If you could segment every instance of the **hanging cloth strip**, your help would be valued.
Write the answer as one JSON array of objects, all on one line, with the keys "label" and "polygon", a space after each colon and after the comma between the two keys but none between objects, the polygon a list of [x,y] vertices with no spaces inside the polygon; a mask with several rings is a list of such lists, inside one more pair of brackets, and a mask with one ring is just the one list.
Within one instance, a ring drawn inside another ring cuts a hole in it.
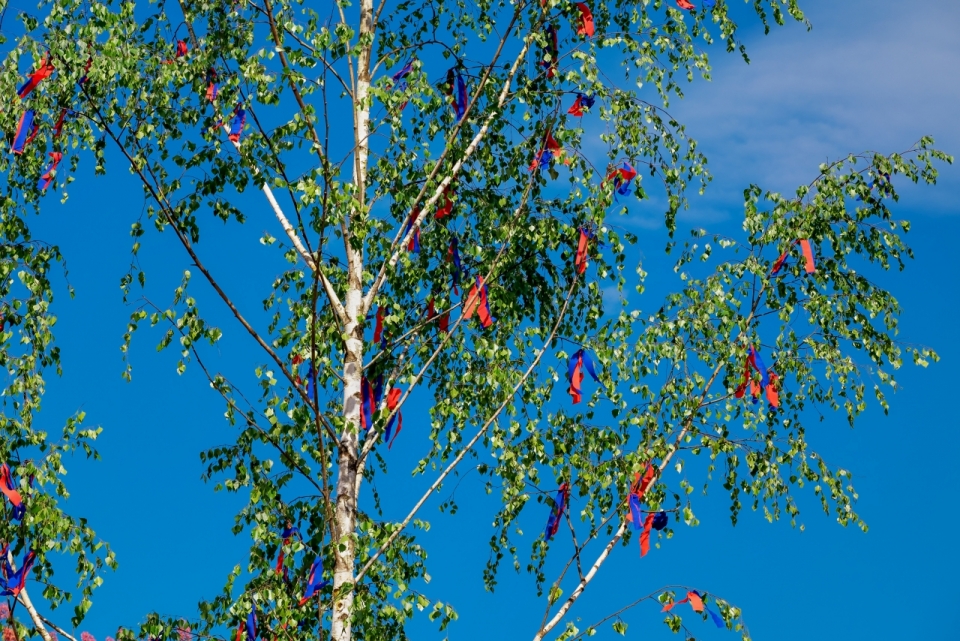
[{"label": "hanging cloth strip", "polygon": [[435,307],[434,299],[430,298],[428,301],[427,312],[427,319],[430,320],[437,318],[438,328],[444,333],[449,333],[449,310],[438,316]]},{"label": "hanging cloth strip", "polygon": [[7,498],[13,507],[13,513],[12,518],[18,521],[22,520],[25,512],[25,506],[23,503],[21,495],[17,489],[17,484],[13,478],[9,467],[5,462],[0,468],[0,490]]},{"label": "hanging cloth strip", "polygon": [[[414,224],[420,213],[419,209],[414,208],[411,212],[404,230],[404,236],[410,235],[407,245],[407,249],[409,252],[418,253],[420,252],[420,227],[418,226],[414,229]],[[410,234],[412,228],[413,232],[411,236]]]},{"label": "hanging cloth strip", "polygon": [[[765,390],[768,401],[774,408],[779,407],[779,399],[776,387],[777,379],[776,375],[769,372],[757,351],[750,345],[744,364],[744,379],[735,391],[735,397],[739,399],[744,397],[748,384],[751,386],[751,395],[754,403],[757,403],[761,389]],[[759,386],[751,379],[751,367],[759,373],[761,378]]]},{"label": "hanging cloth strip", "polygon": [[[557,64],[559,56],[559,49],[556,29],[552,24],[548,24],[546,28],[547,40],[547,45],[544,49],[544,59],[540,62],[540,66],[544,67],[546,71],[546,76],[549,80],[555,76],[557,69]],[[547,55],[551,56],[549,60],[545,59]]]},{"label": "hanging cloth strip", "polygon": [[0,596],[12,596],[16,598],[24,588],[27,576],[34,563],[36,555],[33,551],[28,549],[20,566],[15,572],[9,562],[7,554],[8,546],[4,545],[0,553],[4,557],[0,561],[0,568],[2,568],[3,574],[2,580],[0,580]]},{"label": "hanging cloth strip", "polygon": [[595,32],[595,27],[593,15],[588,5],[584,2],[577,2],[575,5],[579,12],[579,25],[576,31],[577,35],[581,35],[589,37],[593,36]]},{"label": "hanging cloth strip", "polygon": [[[392,76],[393,86],[393,92],[402,91],[406,91],[408,85],[405,79],[407,75],[411,72],[414,60],[411,58],[401,70]],[[408,103],[408,101],[404,101],[400,106],[400,110],[403,110]]]},{"label": "hanging cloth strip", "polygon": [[628,500],[631,513],[631,519],[634,529],[642,529],[639,539],[641,558],[649,552],[649,539],[651,529],[662,522],[661,526],[656,529],[660,530],[667,524],[660,518],[659,514],[649,514],[642,519],[642,503],[645,493],[656,476],[656,468],[647,463],[642,479],[639,472],[635,473],[635,480],[630,489]]},{"label": "hanging cloth strip", "polygon": [[284,546],[288,546],[294,534],[300,539],[300,533],[298,527],[293,527],[288,524],[286,528],[281,533],[282,541],[275,569],[276,573],[281,573],[281,570],[285,579],[287,578],[287,570],[284,566],[285,553],[284,552]]},{"label": "hanging cloth strip", "polygon": [[677,6],[681,9],[690,11],[695,10],[695,6],[687,0],[676,0]]},{"label": "hanging cloth strip", "polygon": [[445,216],[450,215],[453,209],[453,201],[449,192],[451,189],[452,183],[443,189],[443,196],[444,202],[443,206],[438,209],[435,214],[435,219],[439,220],[444,218]]},{"label": "hanging cloth strip", "polygon": [[55,124],[53,134],[53,138],[58,138],[61,134],[65,119],[67,115],[70,110],[67,108],[62,108]]},{"label": "hanging cloth strip", "polygon": [[463,320],[469,320],[476,311],[483,328],[487,328],[494,323],[494,319],[490,311],[487,286],[481,276],[476,276],[476,283],[471,289],[464,304]]},{"label": "hanging cloth strip", "polygon": [[589,354],[582,347],[568,359],[568,380],[570,384],[568,391],[573,400],[573,404],[577,404],[581,402],[582,398],[581,391],[581,385],[584,378],[584,368],[596,382],[599,383],[599,379],[594,367],[594,364]]},{"label": "hanging cloth strip", "polygon": [[[387,409],[394,414],[388,420],[384,433],[384,441],[388,443],[388,449],[392,449],[392,443],[402,430],[402,412],[393,412],[397,409],[399,400],[402,394],[401,390],[397,388],[393,388],[388,392],[387,399]],[[397,423],[397,429],[391,440],[391,431],[395,420]]]},{"label": "hanging cloth strip", "polygon": [[457,123],[464,117],[467,105],[467,97],[465,84],[459,69],[455,66],[448,70],[446,78],[446,92],[455,111]]},{"label": "hanging cloth strip", "polygon": [[219,86],[217,82],[217,72],[212,68],[207,70],[206,79],[207,83],[206,98],[211,103],[215,101],[219,92]]},{"label": "hanging cloth strip", "polygon": [[565,481],[559,488],[554,501],[555,505],[552,508],[545,530],[545,540],[549,541],[557,532],[569,499],[569,486]]},{"label": "hanging cloth strip", "polygon": [[92,57],[88,57],[88,59],[84,67],[84,73],[82,77],[78,81],[78,86],[81,87],[88,81],[88,76],[92,63]]},{"label": "hanging cloth strip", "polygon": [[616,169],[608,175],[607,180],[613,180],[614,189],[618,195],[630,195],[630,186],[637,173],[635,169],[628,163],[624,162],[621,168]]},{"label": "hanging cloth strip", "polygon": [[376,314],[376,321],[374,333],[374,342],[380,345],[381,349],[385,349],[387,346],[387,338],[384,329],[385,316],[389,313],[389,309],[382,306],[378,306]]},{"label": "hanging cloth strip", "polygon": [[575,269],[580,276],[586,271],[589,260],[589,241],[594,238],[594,234],[588,228],[582,227],[579,230],[579,236],[578,247],[575,256]]},{"label": "hanging cloth strip", "polygon": [[459,295],[458,285],[459,287],[462,268],[461,261],[458,249],[458,240],[455,235],[450,242],[447,258],[453,263],[454,270],[453,277],[453,289],[455,294]]},{"label": "hanging cloth strip", "polygon": [[46,190],[54,178],[54,173],[58,165],[62,159],[62,152],[52,152],[48,154],[52,160],[50,165],[42,176],[38,182],[38,188],[41,190]]},{"label": "hanging cloth strip", "polygon": [[306,590],[303,598],[300,600],[299,605],[302,606],[309,601],[312,597],[316,595],[331,582],[327,580],[322,580],[322,565],[319,558],[314,561],[311,567],[308,577]]},{"label": "hanging cloth strip", "polygon": [[16,154],[22,154],[25,148],[37,135],[39,128],[39,123],[35,122],[35,114],[33,110],[27,109],[21,117],[14,138],[14,142],[11,151]]},{"label": "hanging cloth strip", "polygon": [[719,628],[725,627],[725,622],[720,616],[705,605],[703,598],[698,591],[694,590],[688,592],[686,597],[679,601],[673,603],[665,604],[661,612],[670,612],[674,606],[689,602],[693,610],[698,613],[706,611],[712,619],[715,625]]},{"label": "hanging cloth strip", "polygon": [[242,102],[235,107],[230,125],[229,140],[235,143],[239,143],[245,122],[245,110],[243,107]]},{"label": "hanging cloth strip", "polygon": [[183,40],[177,40],[175,51],[175,55],[173,60],[168,59],[162,61],[162,64],[171,64],[177,60],[185,56],[188,52],[188,48],[187,43]]},{"label": "hanging cloth strip", "polygon": [[22,99],[27,97],[43,80],[48,78],[54,72],[55,68],[47,55],[43,60],[40,66],[17,91],[17,95]]},{"label": "hanging cloth strip", "polygon": [[584,115],[583,108],[591,108],[595,103],[595,98],[581,93],[576,93],[577,97],[574,103],[568,111],[568,114],[578,117],[582,117]]},{"label": "hanging cloth strip", "polygon": [[805,259],[805,270],[808,274],[816,272],[815,261],[811,243],[806,239],[798,239],[792,243],[780,256],[774,264],[770,275],[776,275],[785,264],[789,256],[790,251],[795,244],[800,244],[803,255]]},{"label": "hanging cloth strip", "polygon": [[545,139],[543,147],[535,156],[528,169],[532,172],[538,168],[542,169],[547,168],[554,159],[559,159],[563,152],[561,145],[552,137],[552,132],[548,130]]}]

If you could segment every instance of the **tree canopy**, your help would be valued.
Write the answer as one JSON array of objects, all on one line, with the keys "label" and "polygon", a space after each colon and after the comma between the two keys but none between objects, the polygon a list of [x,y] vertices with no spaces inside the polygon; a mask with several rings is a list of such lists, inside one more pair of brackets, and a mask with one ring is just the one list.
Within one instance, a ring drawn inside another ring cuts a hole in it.
[{"label": "tree canopy", "polygon": [[[863,269],[902,270],[912,254],[904,238],[910,226],[892,215],[897,182],[936,182],[936,161],[952,161],[925,137],[904,153],[852,155],[811,169],[811,181],[788,195],[747,187],[742,234],[732,237],[679,228],[676,215],[710,182],[707,160],[668,109],[687,81],[710,76],[709,50],[747,57],[735,20],[760,19],[766,29],[805,18],[795,0],[756,0],[748,11],[718,2],[590,1],[310,3],[269,0],[140,3],[55,0],[6,18],[0,88],[9,97],[0,119],[13,149],[0,159],[2,211],[4,426],[0,455],[12,468],[0,540],[8,544],[5,584],[28,614],[7,613],[15,635],[67,635],[80,624],[113,553],[82,518],[66,513],[65,456],[79,450],[93,457],[96,434],[77,414],[55,436],[35,426],[46,377],[59,372],[52,280],[63,259],[57,247],[33,240],[29,217],[70,193],[79,164],[93,162],[99,174],[129,171],[143,184],[143,214],[131,229],[133,258],[121,292],[133,308],[123,349],[150,327],[160,350],[173,349],[179,371],[199,367],[222,400],[236,439],[200,453],[212,485],[245,497],[233,532],[248,535],[251,547],[219,594],[193,611],[125,623],[116,638],[170,639],[186,634],[227,638],[405,639],[407,623],[422,610],[444,630],[456,609],[429,589],[427,553],[417,536],[432,525],[423,508],[440,504],[445,525],[456,521],[457,498],[438,502],[434,494],[471,470],[498,499],[491,532],[469,532],[469,546],[490,546],[489,562],[474,573],[492,591],[515,568],[543,600],[546,615],[528,631],[534,640],[592,635],[567,616],[607,561],[636,539],[643,553],[669,553],[673,528],[698,525],[691,483],[662,478],[683,451],[727,497],[734,525],[743,507],[797,523],[796,492],[811,492],[840,524],[864,528],[848,470],[819,456],[806,435],[826,412],[841,412],[853,425],[871,397],[884,408],[902,362],[926,365],[936,353],[896,341],[899,303]],[[264,225],[262,243],[278,251],[261,312],[241,308],[205,255],[229,225]],[[633,250],[643,240],[617,221],[638,207],[661,205],[680,288],[639,312],[647,273]],[[693,585],[656,592],[673,631],[689,626],[690,612],[749,637],[738,607]],[[153,304],[139,257],[159,235],[173,236],[180,251],[169,263],[189,262],[169,306]],[[249,335],[251,380],[233,381],[204,364],[224,330],[210,319],[210,308],[229,310],[231,326]],[[391,466],[391,444],[412,430],[429,431],[431,444],[411,471]],[[376,484],[385,479],[419,489],[405,505],[385,505]],[[73,558],[81,589],[75,596],[61,579],[60,553]],[[18,583],[16,559],[29,560],[41,590]],[[212,295],[194,295],[194,278],[203,279]],[[67,601],[75,607],[69,622],[56,617]],[[32,605],[42,597],[49,620]]]}]

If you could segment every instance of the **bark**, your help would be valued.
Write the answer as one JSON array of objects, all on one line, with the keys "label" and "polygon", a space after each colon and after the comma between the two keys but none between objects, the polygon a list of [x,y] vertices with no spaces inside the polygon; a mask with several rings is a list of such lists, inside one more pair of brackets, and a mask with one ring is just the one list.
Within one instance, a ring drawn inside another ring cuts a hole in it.
[{"label": "bark", "polygon": [[344,388],[344,427],[340,441],[335,518],[338,544],[335,548],[335,565],[333,581],[334,599],[331,641],[351,641],[355,575],[357,511],[361,396],[361,383],[363,368],[363,247],[353,247],[350,232],[351,223],[364,214],[367,165],[369,154],[369,94],[372,45],[375,26],[372,0],[360,0],[360,41],[364,44],[358,58],[353,109],[355,130],[354,179],[356,205],[351,211],[345,226],[344,238],[348,272],[348,288],[345,304],[345,353],[343,378]]}]

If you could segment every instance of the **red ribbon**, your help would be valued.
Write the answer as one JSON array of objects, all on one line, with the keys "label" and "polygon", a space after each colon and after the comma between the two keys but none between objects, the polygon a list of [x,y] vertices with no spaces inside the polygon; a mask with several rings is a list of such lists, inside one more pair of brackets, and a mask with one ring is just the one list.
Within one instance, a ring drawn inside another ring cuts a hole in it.
[{"label": "red ribbon", "polygon": [[580,25],[577,30],[577,35],[584,35],[591,38],[595,32],[595,28],[593,16],[588,5],[583,2],[577,2],[575,4],[580,14]]},{"label": "red ribbon", "polygon": [[694,10],[696,5],[691,4],[688,0],[676,0],[676,3],[679,8],[686,10]]},{"label": "red ribbon", "polygon": [[575,258],[575,265],[578,274],[583,274],[587,268],[588,260],[589,240],[590,236],[585,229],[581,228],[578,246]]},{"label": "red ribbon", "polygon": [[692,608],[696,612],[703,612],[704,608],[704,605],[700,596],[696,591],[689,591],[684,599],[664,605],[664,606],[661,612],[669,612],[674,606],[689,602]]},{"label": "red ribbon", "polygon": [[[387,399],[387,406],[388,410],[393,411],[397,409],[399,400],[402,392],[399,388],[392,388],[388,394]],[[397,428],[388,444],[388,449],[392,449],[392,444],[401,431],[402,429],[402,412],[397,412]]]},{"label": "red ribbon", "polygon": [[493,324],[493,319],[489,307],[489,302],[487,296],[487,288],[482,277],[477,275],[476,283],[471,289],[464,304],[464,311],[463,316],[464,320],[469,320],[476,311],[483,327],[486,328]]}]

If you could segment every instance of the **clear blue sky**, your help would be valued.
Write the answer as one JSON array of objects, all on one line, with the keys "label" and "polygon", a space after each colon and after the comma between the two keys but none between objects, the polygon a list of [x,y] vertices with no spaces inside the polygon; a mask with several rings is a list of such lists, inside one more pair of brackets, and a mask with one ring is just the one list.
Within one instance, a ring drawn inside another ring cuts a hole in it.
[{"label": "clear blue sky", "polygon": [[[944,437],[960,426],[952,404],[960,347],[956,332],[960,295],[955,261],[960,234],[960,167],[944,167],[939,187],[903,189],[899,213],[914,223],[909,239],[918,257],[903,274],[888,274],[884,281],[904,305],[901,339],[936,347],[944,361],[929,369],[905,368],[889,417],[871,408],[854,431],[832,417],[811,431],[809,439],[828,460],[852,470],[870,533],[843,529],[804,498],[803,532],[746,512],[734,529],[721,493],[698,500],[699,528],[678,528],[676,537],[641,561],[634,546],[619,549],[573,612],[584,624],[664,584],[694,584],[741,607],[754,639],[960,639],[960,622],[950,601],[960,564],[956,531],[960,522],[953,442]],[[36,237],[61,245],[77,299],[61,295],[56,304],[65,376],[50,382],[40,422],[54,429],[79,408],[105,430],[99,442],[103,463],[70,462],[71,513],[85,516],[118,553],[120,570],[106,576],[84,628],[101,640],[121,625],[134,625],[148,611],[192,617],[198,599],[215,596],[232,566],[245,563],[246,540],[228,533],[238,501],[201,483],[198,451],[233,438],[220,401],[194,368],[177,377],[172,354],[154,352],[155,336],[141,336],[133,345],[134,382],[124,384],[119,346],[130,309],[122,306],[118,282],[130,261],[128,228],[142,213],[142,193],[118,162],[108,178],[94,177],[89,165],[82,168],[66,206],[49,197],[36,224]],[[753,64],[716,51],[713,83],[695,82],[671,109],[709,157],[715,179],[705,197],[695,197],[680,223],[734,234],[739,228],[743,189],[750,183],[785,192],[814,177],[818,163],[852,152],[905,150],[923,134],[932,134],[947,153],[960,154],[960,36],[960,3],[808,0],[802,4],[815,27],[811,33],[794,24],[765,37],[759,28],[743,30]],[[469,475],[457,491],[464,508],[453,518],[438,515],[433,503],[424,514],[435,526],[427,537],[432,596],[451,600],[461,617],[444,635],[459,641],[483,640],[492,634],[529,639],[543,614],[529,580],[505,574],[496,594],[485,594],[480,581],[493,509]],[[230,227],[203,251],[214,267],[231,272],[224,282],[243,308],[254,313],[280,265],[256,240],[262,230],[281,235],[254,193],[246,231]],[[661,294],[676,287],[672,272],[660,269],[662,205],[631,203],[631,215],[615,222],[643,232],[640,250],[650,262],[650,294],[633,303],[646,310],[659,308]],[[189,267],[171,238],[150,234],[143,258],[151,282],[147,293],[165,307],[180,270]],[[251,386],[254,349],[238,327],[223,321],[225,337],[210,365]],[[394,470],[406,481],[405,462],[412,462],[424,446],[414,407],[407,411],[403,438],[393,450]],[[630,613],[628,636],[672,639],[652,604]],[[693,631],[702,639],[736,638],[734,634],[692,621]],[[194,293],[211,313],[219,303],[196,281]],[[427,623],[410,628],[416,638],[444,638]],[[409,503],[400,499],[389,516],[400,517]],[[173,566],[193,563],[189,581]]]}]

